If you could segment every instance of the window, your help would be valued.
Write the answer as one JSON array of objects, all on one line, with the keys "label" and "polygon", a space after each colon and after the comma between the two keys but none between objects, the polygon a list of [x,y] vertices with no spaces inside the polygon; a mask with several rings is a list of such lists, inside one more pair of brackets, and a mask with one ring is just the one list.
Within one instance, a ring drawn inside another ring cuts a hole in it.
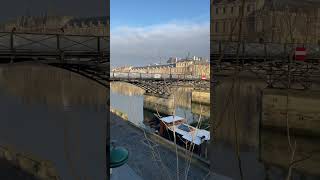
[{"label": "window", "polygon": [[227,13],[226,12],[226,8],[224,6],[223,10],[223,14]]},{"label": "window", "polygon": [[230,11],[231,13],[232,15],[234,11],[234,7],[231,7]]}]

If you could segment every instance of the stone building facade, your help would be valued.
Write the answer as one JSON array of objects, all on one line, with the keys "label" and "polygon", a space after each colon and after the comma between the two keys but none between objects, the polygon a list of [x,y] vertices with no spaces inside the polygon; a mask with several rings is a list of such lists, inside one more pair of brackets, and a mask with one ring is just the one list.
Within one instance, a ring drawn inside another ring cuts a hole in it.
[{"label": "stone building facade", "polygon": [[124,72],[141,73],[145,73],[166,74],[176,74],[187,75],[200,76],[204,75],[208,77],[210,76],[210,64],[207,60],[197,59],[195,61],[194,57],[193,59],[183,59],[179,60],[175,63],[171,63],[160,65],[153,65],[137,67],[121,67],[113,69],[112,71],[117,72]]},{"label": "stone building facade", "polygon": [[59,33],[81,35],[90,35],[109,36],[110,32],[109,31],[110,28],[109,17],[98,17],[78,18],[67,16],[22,16],[15,19],[5,23],[1,24],[0,27],[1,31],[10,32],[14,27],[16,30],[16,32],[25,32],[46,33]]},{"label": "stone building facade", "polygon": [[121,67],[113,68],[112,71],[115,72],[130,72],[132,68],[132,66],[123,66]]},{"label": "stone building facade", "polygon": [[282,43],[286,42],[303,43],[316,43],[320,42],[320,1],[308,1],[308,2],[300,0],[246,0],[243,8],[242,1],[242,0],[213,0],[211,6],[212,6],[211,15],[211,36],[212,40],[236,41],[238,38],[238,32],[240,25],[240,18],[242,10],[243,9],[242,28],[241,38],[246,41],[257,42],[269,42]]}]

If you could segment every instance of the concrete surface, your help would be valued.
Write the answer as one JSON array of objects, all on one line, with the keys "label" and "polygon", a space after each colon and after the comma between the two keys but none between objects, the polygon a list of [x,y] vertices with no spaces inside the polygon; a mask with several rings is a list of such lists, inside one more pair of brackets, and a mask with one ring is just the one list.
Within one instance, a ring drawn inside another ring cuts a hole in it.
[{"label": "concrete surface", "polygon": [[111,176],[111,180],[128,180],[126,179],[135,180],[142,180],[142,178],[133,171],[132,168],[131,168],[126,164],[122,166],[117,168],[113,168],[112,171]]},{"label": "concrete surface", "polygon": [[[129,150],[129,159],[127,164],[131,168],[128,170],[128,174],[132,174],[131,169],[139,176],[143,179],[147,180],[151,179],[156,180],[163,180],[161,179],[173,180],[177,179],[177,174],[179,175],[180,179],[185,179],[185,170],[189,169],[187,176],[189,180],[206,180],[210,179],[219,180],[232,180],[228,178],[214,173],[211,173],[203,168],[192,164],[188,168],[188,164],[185,158],[180,157],[178,158],[179,168],[177,173],[177,157],[175,153],[170,150],[166,147],[156,142],[152,141],[152,147],[148,146],[148,140],[147,142],[142,130],[138,128],[133,126],[127,121],[121,119],[120,117],[110,113],[110,130],[111,140],[116,140],[116,145],[124,147]],[[124,167],[124,171],[128,167]],[[117,170],[121,172],[121,169]]]}]

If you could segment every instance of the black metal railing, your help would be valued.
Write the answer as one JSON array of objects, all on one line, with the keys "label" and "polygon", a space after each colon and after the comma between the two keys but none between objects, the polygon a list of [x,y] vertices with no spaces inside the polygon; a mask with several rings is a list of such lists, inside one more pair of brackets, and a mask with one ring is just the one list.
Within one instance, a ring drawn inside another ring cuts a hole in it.
[{"label": "black metal railing", "polygon": [[[216,60],[233,62],[232,61],[237,58],[246,62],[255,61],[266,61],[283,59],[287,60],[290,55],[292,55],[296,47],[305,47],[307,52],[306,61],[312,61],[316,60],[317,61],[320,57],[320,44],[292,43],[282,43],[264,42],[258,43],[260,42],[241,42],[240,45],[237,41],[233,41],[211,40],[211,61],[216,61]],[[240,46],[238,50],[238,45]]]},{"label": "black metal railing", "polygon": [[11,32],[0,32],[0,57],[13,57],[17,58],[22,57],[51,57],[53,56],[63,60],[63,59],[73,57],[87,57],[85,58],[94,57],[100,61],[109,57],[109,37],[104,36],[82,35],[67,35],[62,33],[58,34],[53,34],[31,33],[15,32],[14,30]]}]

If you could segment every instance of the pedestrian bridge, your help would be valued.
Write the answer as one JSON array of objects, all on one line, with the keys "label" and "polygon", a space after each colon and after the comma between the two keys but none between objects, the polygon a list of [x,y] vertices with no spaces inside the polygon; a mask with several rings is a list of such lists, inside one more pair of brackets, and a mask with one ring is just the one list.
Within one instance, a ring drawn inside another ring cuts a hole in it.
[{"label": "pedestrian bridge", "polygon": [[72,71],[87,77],[105,86],[108,86],[109,62],[110,59],[109,54],[109,36],[82,35],[64,34],[63,32],[54,34],[44,33],[34,33],[16,32],[14,29],[10,32],[0,32],[0,63],[12,63],[29,61],[42,63],[62,68]]},{"label": "pedestrian bridge", "polygon": [[166,74],[146,73],[124,72],[110,72],[110,81],[117,81],[126,82],[137,86],[145,90],[146,94],[159,95],[163,97],[171,96],[172,92],[172,88],[177,87],[191,87],[196,90],[205,91],[210,91],[210,77],[179,74]]},{"label": "pedestrian bridge", "polygon": [[110,75],[111,80],[146,80],[165,81],[172,81],[176,80],[181,81],[208,81],[210,80],[210,76],[189,75],[183,74],[178,74],[152,73],[146,73],[128,72],[111,72]]}]

